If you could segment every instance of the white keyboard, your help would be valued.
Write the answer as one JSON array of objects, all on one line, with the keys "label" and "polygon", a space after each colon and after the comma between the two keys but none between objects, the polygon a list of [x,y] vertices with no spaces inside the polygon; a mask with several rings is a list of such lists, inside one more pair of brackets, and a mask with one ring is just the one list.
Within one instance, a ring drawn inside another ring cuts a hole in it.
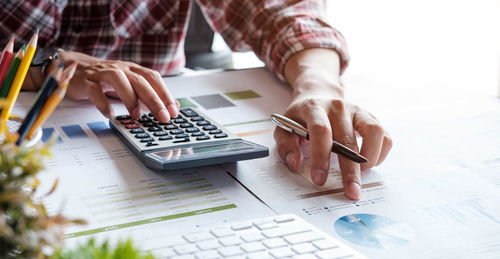
[{"label": "white keyboard", "polygon": [[297,216],[289,214],[231,224],[192,233],[170,237],[162,242],[161,246],[150,249],[153,254],[162,258],[234,258],[260,259],[273,258],[367,258],[346,245],[321,231]]}]

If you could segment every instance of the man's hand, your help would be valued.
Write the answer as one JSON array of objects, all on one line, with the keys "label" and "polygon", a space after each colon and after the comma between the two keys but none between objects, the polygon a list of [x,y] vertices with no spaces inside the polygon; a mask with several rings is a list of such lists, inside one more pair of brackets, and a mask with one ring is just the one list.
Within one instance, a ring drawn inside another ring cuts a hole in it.
[{"label": "man's hand", "polygon": [[[331,148],[333,139],[358,152],[355,131],[363,137],[363,141],[360,153],[370,161],[361,165],[341,156],[338,157],[345,192],[347,197],[353,200],[360,200],[361,186],[360,172],[382,163],[386,157],[392,146],[392,140],[375,117],[365,110],[353,104],[346,102],[343,98],[343,89],[340,85],[338,77],[339,65],[338,55],[334,51],[325,49],[310,49],[301,52],[290,58],[285,67],[285,76],[294,90],[293,100],[284,115],[304,125],[309,131],[311,147],[311,177],[318,186],[324,185],[327,179],[330,163]],[[301,140],[299,136],[277,128],[275,134],[279,154],[284,159],[291,170],[296,171],[300,168],[303,156],[299,147]]]},{"label": "man's hand", "polygon": [[69,98],[77,100],[90,99],[103,114],[108,117],[113,116],[113,109],[107,97],[118,97],[123,102],[131,116],[135,119],[139,118],[141,115],[140,103],[143,103],[156,117],[161,122],[166,122],[178,115],[179,104],[171,94],[164,83],[160,74],[156,71],[141,66],[131,62],[97,59],[82,53],[61,51],[58,56],[64,63],[66,67],[75,62],[79,64],[68,89],[67,94]]}]

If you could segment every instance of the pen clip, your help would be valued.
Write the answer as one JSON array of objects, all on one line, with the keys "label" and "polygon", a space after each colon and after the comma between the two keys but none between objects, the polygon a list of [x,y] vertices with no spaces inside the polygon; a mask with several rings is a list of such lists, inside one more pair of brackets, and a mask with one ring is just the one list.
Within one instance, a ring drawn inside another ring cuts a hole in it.
[{"label": "pen clip", "polygon": [[277,125],[278,126],[288,132],[293,133],[293,130],[289,127],[283,124],[280,120],[278,114],[273,114],[272,113],[271,118]]}]

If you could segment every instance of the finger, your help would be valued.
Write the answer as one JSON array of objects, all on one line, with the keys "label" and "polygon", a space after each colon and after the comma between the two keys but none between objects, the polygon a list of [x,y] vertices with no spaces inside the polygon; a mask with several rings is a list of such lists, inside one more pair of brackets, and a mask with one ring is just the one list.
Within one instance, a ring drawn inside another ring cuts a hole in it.
[{"label": "finger", "polygon": [[88,83],[88,92],[87,94],[89,98],[103,115],[108,118],[112,118],[114,116],[114,112],[110,102],[104,93],[101,87],[98,83],[87,81]]},{"label": "finger", "polygon": [[363,141],[361,149],[361,155],[367,158],[368,162],[361,164],[361,170],[366,170],[375,166],[379,159],[381,152],[383,144],[384,138],[384,130],[381,125],[372,115],[364,111],[360,111],[355,113],[353,120],[354,129],[363,137]]},{"label": "finger", "polygon": [[389,134],[386,132],[385,131],[383,139],[383,143],[380,155],[376,164],[377,166],[381,164],[386,158],[393,145],[393,141]]},{"label": "finger", "polygon": [[126,71],[125,74],[130,82],[139,98],[148,108],[156,117],[160,122],[168,122],[170,119],[170,115],[165,106],[158,95],[149,83],[144,77],[139,74],[130,71]]},{"label": "finger", "polygon": [[135,92],[125,74],[122,70],[113,68],[108,68],[106,69],[101,69],[92,73],[89,73],[88,78],[95,83],[103,83],[112,86],[112,87],[120,98],[126,107],[131,116],[135,119],[138,119],[141,115],[140,109],[138,105],[138,101],[137,96]]},{"label": "finger", "polygon": [[305,102],[305,104],[301,110],[301,117],[305,119],[309,134],[309,138],[311,146],[311,157],[310,161],[311,165],[311,178],[316,185],[323,186],[326,182],[328,175],[330,165],[330,161],[332,142],[332,131],[328,116],[324,108],[316,100],[312,99]]},{"label": "finger", "polygon": [[157,71],[139,66],[131,66],[130,69],[131,71],[141,75],[146,79],[159,97],[167,109],[170,115],[170,117],[174,118],[178,116],[178,107],[175,99],[170,92],[164,82],[162,77]]},{"label": "finger", "polygon": [[287,132],[282,129],[277,127],[274,132],[274,137],[277,145],[277,149],[280,156],[286,163],[290,170],[294,171],[298,171],[301,165],[303,159],[303,155],[300,149],[299,144],[300,137],[293,133]]},{"label": "finger", "polygon": [[[335,140],[355,151],[358,151],[357,143],[350,113],[346,104],[341,100],[332,100],[330,108],[330,120],[333,126],[333,136]],[[345,194],[350,199],[355,200],[359,200],[361,195],[361,187],[360,166],[359,164],[339,155],[338,159],[341,172]]]}]

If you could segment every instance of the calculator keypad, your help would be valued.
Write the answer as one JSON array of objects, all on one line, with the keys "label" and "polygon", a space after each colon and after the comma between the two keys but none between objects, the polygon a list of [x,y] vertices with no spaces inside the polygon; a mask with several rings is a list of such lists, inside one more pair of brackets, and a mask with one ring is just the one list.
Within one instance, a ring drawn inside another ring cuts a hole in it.
[{"label": "calculator keypad", "polygon": [[160,123],[152,113],[145,114],[137,120],[133,120],[129,115],[120,115],[115,118],[127,131],[121,130],[131,138],[135,139],[140,143],[143,148],[157,146],[155,147],[168,146],[172,144],[194,142],[201,142],[213,139],[218,139],[229,138],[228,134],[192,109],[190,108],[180,109],[180,115],[165,123]]}]

